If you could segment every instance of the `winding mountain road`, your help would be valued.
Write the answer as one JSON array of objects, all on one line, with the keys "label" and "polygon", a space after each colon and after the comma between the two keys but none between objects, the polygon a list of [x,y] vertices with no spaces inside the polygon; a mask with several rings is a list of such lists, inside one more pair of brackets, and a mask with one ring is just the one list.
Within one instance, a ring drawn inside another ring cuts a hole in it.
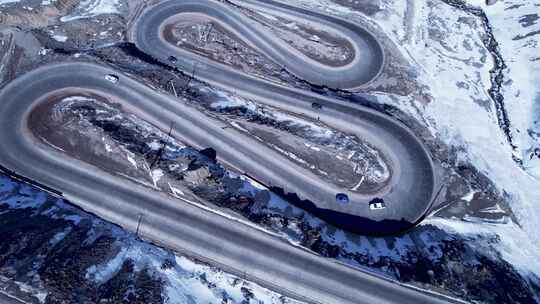
[{"label": "winding mountain road", "polygon": [[448,303],[443,299],[431,296],[337,263],[286,243],[281,239],[252,227],[181,201],[172,199],[168,194],[150,191],[144,186],[130,182],[122,177],[109,174],[93,166],[69,157],[35,137],[30,130],[28,120],[36,106],[60,92],[91,92],[103,95],[159,127],[167,128],[167,122],[174,118],[177,123],[173,135],[181,138],[185,135],[192,135],[202,141],[211,140],[216,145],[227,145],[226,140],[235,140],[237,134],[224,132],[217,122],[210,123],[203,115],[172,98],[157,93],[138,82],[122,76],[117,84],[105,80],[105,76],[116,71],[100,66],[86,63],[66,63],[43,67],[28,73],[8,84],[0,93],[0,141],[3,147],[0,151],[0,161],[3,166],[61,192],[65,198],[84,209],[135,232],[140,214],[144,215],[139,233],[143,237],[211,263],[233,273],[240,275],[289,296],[315,303]]},{"label": "winding mountain road", "polygon": [[[31,130],[29,121],[36,106],[61,94],[87,92],[100,95],[119,104],[126,110],[164,130],[174,121],[173,136],[198,148],[214,147],[220,161],[245,172],[268,185],[282,188],[287,193],[295,193],[304,200],[302,207],[337,226],[364,233],[393,233],[409,228],[422,219],[429,209],[434,193],[433,165],[429,153],[419,139],[401,123],[377,112],[357,105],[278,85],[247,75],[172,46],[162,39],[163,24],[186,12],[211,14],[269,56],[312,82],[325,81],[326,73],[330,84],[339,87],[351,87],[364,84],[377,75],[383,58],[375,38],[367,32],[344,21],[294,9],[289,12],[347,32],[348,37],[359,52],[352,63],[340,69],[317,65],[274,39],[266,44],[264,33],[245,26],[239,14],[217,2],[203,0],[166,1],[148,8],[134,25],[132,34],[136,45],[143,51],[165,62],[173,55],[178,58],[177,66],[188,71],[195,62],[199,62],[198,77],[217,86],[234,89],[242,95],[285,110],[315,118],[337,129],[363,138],[378,149],[391,161],[393,175],[387,186],[374,194],[355,193],[332,185],[260,142],[232,129],[171,97],[160,94],[132,79],[106,67],[79,62],[48,65],[27,73],[10,83],[0,91],[0,164],[21,175],[61,192],[65,198],[86,210],[133,231],[137,228],[139,215],[145,215],[139,232],[143,237],[198,258],[271,288],[285,295],[314,303],[449,303],[448,299],[418,291],[341,264],[288,244],[279,238],[186,202],[177,201],[162,193],[155,192],[70,157],[40,140]],[[367,204],[374,198],[383,198],[388,208],[373,213]],[[348,193],[351,204],[336,203],[336,193]],[[119,75],[119,83],[107,81],[105,75]],[[276,5],[276,9],[289,10],[287,6],[266,1],[266,5]],[[312,103],[323,104],[323,110],[313,109]],[[298,56],[300,63],[295,63],[291,56]],[[363,62],[378,60],[377,64]]]},{"label": "winding mountain road", "polygon": [[[167,25],[172,25],[181,20],[183,14],[200,14],[218,23],[229,32],[300,78],[316,85],[345,89],[360,87],[369,82],[379,74],[384,62],[384,53],[376,38],[362,27],[344,20],[303,10],[295,7],[272,1],[245,0],[241,2],[243,7],[254,7],[263,11],[268,11],[293,20],[302,20],[308,24],[315,24],[320,28],[344,38],[354,49],[354,58],[350,63],[339,66],[328,66],[310,58],[275,35],[261,25],[249,21],[248,17],[227,5],[213,0],[190,0],[174,1],[161,2],[145,10],[131,30],[132,40],[144,51],[158,58],[166,60],[172,55],[178,58],[176,65],[187,71],[197,70],[197,77],[216,81],[223,85],[239,88],[246,76],[229,67],[212,64],[201,56],[197,56],[170,43],[164,38]],[[220,77],[232,73],[244,76],[233,82],[228,82]],[[203,60],[205,65],[198,65]]]},{"label": "winding mountain road", "polygon": [[[429,210],[434,195],[435,181],[432,162],[428,151],[419,139],[403,125],[392,118],[361,106],[282,86],[244,73],[178,47],[165,40],[163,32],[167,25],[181,19],[183,14],[204,14],[220,23],[236,36],[292,71],[300,78],[339,87],[352,87],[364,84],[378,74],[383,62],[383,53],[374,36],[357,25],[340,19],[302,10],[273,1],[242,1],[243,5],[254,6],[300,20],[318,24],[345,37],[357,52],[353,61],[342,67],[325,66],[309,58],[263,28],[246,21],[247,17],[227,5],[211,0],[163,1],[148,8],[141,14],[132,27],[130,36],[139,49],[161,61],[185,71],[197,70],[196,77],[216,86],[233,91],[242,96],[294,113],[302,114],[348,134],[352,134],[376,147],[389,160],[392,175],[386,186],[376,192],[367,194],[343,189],[327,182],[305,169],[273,153],[263,151],[261,147],[238,143],[229,149],[216,149],[220,159],[242,170],[268,186],[282,188],[284,193],[295,193],[301,199],[296,204],[323,219],[347,230],[367,234],[391,234],[408,229],[421,220]],[[386,209],[373,211],[368,204],[375,199],[383,199],[386,205]],[[344,193],[350,198],[351,204],[343,204],[336,201],[337,193]],[[313,104],[321,104],[323,109],[314,108]],[[171,56],[176,58],[175,62],[170,61]]]}]

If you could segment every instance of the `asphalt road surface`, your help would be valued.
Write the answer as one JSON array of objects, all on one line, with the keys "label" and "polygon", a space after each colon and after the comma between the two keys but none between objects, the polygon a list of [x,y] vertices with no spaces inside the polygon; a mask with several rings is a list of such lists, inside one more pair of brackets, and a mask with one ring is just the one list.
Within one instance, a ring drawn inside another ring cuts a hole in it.
[{"label": "asphalt road surface", "polygon": [[[176,55],[180,67],[190,71],[188,64],[199,62],[198,77],[220,87],[233,88],[242,95],[293,112],[316,118],[337,129],[364,138],[390,158],[393,173],[391,182],[378,193],[367,195],[336,188],[277,152],[255,140],[208,117],[173,98],[159,94],[138,82],[107,68],[87,63],[68,63],[45,66],[24,75],[7,85],[0,93],[0,165],[60,192],[67,199],[88,211],[133,231],[141,217],[140,236],[190,255],[261,284],[285,295],[315,303],[448,303],[448,299],[426,294],[321,257],[291,245],[276,237],[255,228],[153,191],[69,157],[36,138],[28,128],[28,118],[35,106],[57,93],[84,91],[102,95],[119,103],[128,111],[164,130],[168,130],[170,121],[175,121],[173,136],[198,148],[213,147],[217,152],[219,160],[254,177],[268,186],[282,187],[286,193],[293,193],[312,202],[302,206],[320,217],[346,229],[367,233],[391,233],[405,229],[422,219],[429,209],[434,191],[433,165],[429,154],[419,139],[400,123],[379,113],[360,106],[277,85],[254,78],[173,47],[161,39],[162,24],[176,14],[197,9],[226,18],[229,14],[218,2],[186,1],[166,2],[150,8],[140,16],[133,29],[134,40],[140,49],[165,62],[172,55]],[[336,84],[345,87],[364,84],[379,72],[358,56],[348,69],[370,74],[354,84]],[[369,33],[353,28],[359,35],[348,34],[358,48],[370,43]],[[318,76],[322,71],[339,75],[334,69],[310,64],[302,77]],[[232,27],[252,39],[261,36],[251,33],[231,12]],[[384,198],[387,209],[371,212],[367,203],[375,197]],[[333,18],[292,10],[296,14],[306,15],[329,24],[337,23]],[[369,61],[377,60],[378,45],[373,44],[364,51]],[[350,196],[351,204],[336,203],[335,194],[345,192]],[[119,83],[107,82],[105,75],[119,75]],[[275,40],[268,48],[287,52]],[[313,103],[324,105],[322,110],[312,108]]]}]

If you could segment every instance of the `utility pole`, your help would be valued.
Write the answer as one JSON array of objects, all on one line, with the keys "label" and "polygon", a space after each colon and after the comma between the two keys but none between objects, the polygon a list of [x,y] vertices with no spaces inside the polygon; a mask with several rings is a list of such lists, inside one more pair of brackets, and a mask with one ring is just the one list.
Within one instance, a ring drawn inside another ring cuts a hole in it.
[{"label": "utility pole", "polygon": [[169,143],[169,138],[171,137],[173,128],[174,126],[174,121],[171,121],[169,132],[168,132],[166,140],[160,149],[159,149],[157,154],[156,155],[156,156],[150,165],[149,169],[152,170],[155,164],[159,162],[166,147]]},{"label": "utility pole", "polygon": [[140,228],[144,214],[140,213],[142,214],[139,214],[138,221],[136,229],[136,237],[139,238],[139,234]]},{"label": "utility pole", "polygon": [[173,80],[171,78],[170,82],[169,82],[172,88],[173,92],[176,98],[177,97],[178,99],[178,95],[176,90],[175,87]]},{"label": "utility pole", "polygon": [[188,76],[188,79],[186,83],[185,82],[183,89],[182,87],[182,91],[185,95],[186,92],[188,92],[191,82],[195,79],[196,71],[198,66],[198,62],[197,61],[193,67],[191,75]]}]

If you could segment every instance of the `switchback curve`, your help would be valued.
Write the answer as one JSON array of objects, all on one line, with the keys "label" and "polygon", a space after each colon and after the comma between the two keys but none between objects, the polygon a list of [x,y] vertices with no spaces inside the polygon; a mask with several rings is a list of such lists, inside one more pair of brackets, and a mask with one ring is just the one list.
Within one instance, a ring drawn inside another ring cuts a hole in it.
[{"label": "switchback curve", "polygon": [[[295,7],[272,1],[263,1],[251,0],[241,2],[245,6],[254,7],[280,14],[294,20],[300,20],[338,34],[349,42],[355,51],[353,61],[345,65],[335,67],[326,65],[310,58],[271,33],[261,25],[248,21],[246,16],[235,10],[228,5],[213,0],[183,0],[181,1],[163,1],[145,10],[140,18],[136,20],[133,39],[140,48],[160,58],[164,55],[176,54],[180,60],[177,64],[187,71],[193,70],[202,59],[165,41],[163,33],[166,25],[173,24],[182,18],[182,14],[198,14],[205,15],[221,25],[236,36],[274,61],[299,78],[307,81],[312,84],[341,89],[349,89],[362,86],[374,79],[381,71],[384,61],[384,53],[381,46],[375,36],[362,27],[350,22],[341,19],[303,10]],[[220,70],[225,70],[223,65]]]},{"label": "switchback curve", "polygon": [[[272,1],[247,0],[246,5],[262,7],[267,10],[273,10],[328,27],[340,32],[349,39],[356,49],[366,49],[355,56],[355,60],[343,68],[335,68],[318,64],[288,46],[270,33],[246,21],[244,16],[226,4],[209,0],[162,1],[145,9],[135,21],[130,31],[131,38],[138,48],[162,62],[188,72],[197,67],[196,77],[222,88],[232,90],[241,95],[269,105],[316,119],[338,130],[365,140],[377,148],[390,161],[392,168],[392,176],[387,186],[374,193],[368,195],[339,188],[324,182],[319,178],[289,165],[272,167],[267,171],[258,170],[262,163],[279,165],[260,154],[253,160],[259,162],[258,167],[247,165],[241,159],[236,162],[227,161],[224,151],[218,151],[218,157],[240,169],[292,200],[300,207],[337,226],[354,232],[366,234],[389,234],[406,230],[420,221],[429,210],[434,196],[435,181],[433,165],[430,154],[421,141],[404,125],[392,118],[361,106],[286,87],[245,74],[229,66],[216,62],[173,45],[164,39],[163,32],[166,25],[181,19],[183,14],[197,13],[206,15],[227,27],[237,36],[298,75],[313,81],[315,77],[321,77],[315,82],[340,86],[331,79],[351,81],[360,80],[361,83],[350,83],[344,87],[358,85],[375,77],[383,61],[382,51],[375,37],[361,27],[338,18],[322,15]],[[387,209],[373,211],[369,203],[377,199],[384,200]],[[335,200],[338,193],[344,193],[350,198],[351,204],[341,204]],[[366,58],[376,62],[374,71],[361,61]],[[313,108],[313,104],[321,104],[323,109]],[[173,56],[176,60],[171,62]]]}]

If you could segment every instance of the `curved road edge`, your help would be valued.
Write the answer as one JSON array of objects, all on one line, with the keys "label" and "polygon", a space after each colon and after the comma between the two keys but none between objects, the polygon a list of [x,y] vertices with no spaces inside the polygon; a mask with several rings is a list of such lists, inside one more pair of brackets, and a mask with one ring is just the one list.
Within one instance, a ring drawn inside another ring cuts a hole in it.
[{"label": "curved road edge", "polygon": [[[28,134],[25,124],[25,118],[32,106],[45,92],[66,86],[96,88],[130,95],[129,91],[138,91],[155,102],[164,101],[169,98],[156,93],[132,80],[124,79],[120,82],[129,84],[127,88],[120,89],[103,78],[112,71],[96,65],[80,63],[75,70],[73,64],[61,64],[66,70],[43,74],[43,70],[27,74],[10,83],[0,92],[3,102],[0,106],[0,130],[9,130],[9,132],[0,132],[0,140],[11,149],[0,150],[0,163],[30,180],[38,180],[48,187],[61,191],[66,199],[87,211],[132,231],[136,230],[139,216],[144,214],[143,223],[139,230],[142,236],[164,246],[211,263],[225,270],[270,288],[284,295],[314,303],[448,303],[457,301],[424,293],[335,262],[286,243],[281,239],[256,229],[187,203],[174,200],[162,193],[149,192],[147,188],[127,181],[123,178],[106,173],[92,166],[70,158],[38,142]],[[26,90],[30,86],[35,90]]]}]

